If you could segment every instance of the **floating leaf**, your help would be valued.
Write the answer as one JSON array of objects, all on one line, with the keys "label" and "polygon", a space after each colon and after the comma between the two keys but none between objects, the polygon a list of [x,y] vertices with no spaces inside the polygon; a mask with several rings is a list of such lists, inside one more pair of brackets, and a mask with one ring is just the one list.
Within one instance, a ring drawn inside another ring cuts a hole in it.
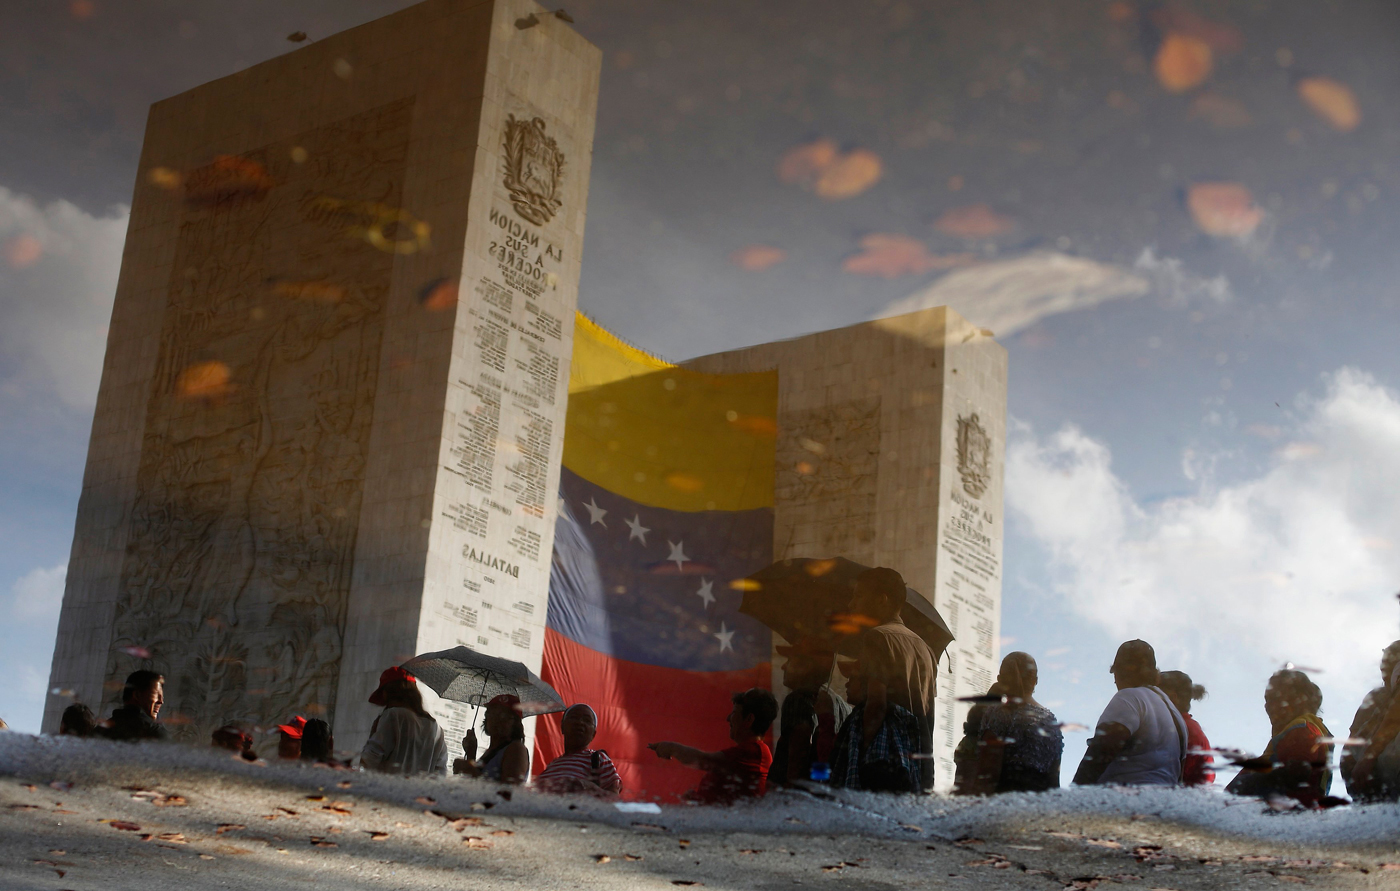
[{"label": "floating leaf", "polygon": [[148,182],[157,187],[171,191],[178,190],[183,184],[183,176],[179,171],[168,167],[160,166],[151,169],[147,175]]},{"label": "floating leaf", "polygon": [[426,806],[430,806],[436,804],[436,800],[433,798],[425,796],[420,796],[415,798],[415,802]]},{"label": "floating leaf", "polygon": [[1004,234],[1015,228],[1015,221],[1009,217],[997,213],[986,204],[975,204],[947,210],[934,224],[934,228],[944,234],[967,239],[985,239]]},{"label": "floating leaf", "polygon": [[463,838],[463,844],[470,848],[477,849],[486,849],[493,847],[493,842],[484,838],[476,836],[468,836]]},{"label": "floating leaf", "polygon": [[490,833],[493,836],[501,837],[510,836],[515,834],[513,830],[497,829]]},{"label": "floating leaf", "polygon": [[634,862],[644,860],[643,855],[625,854],[624,857],[625,861]]},{"label": "floating leaf", "polygon": [[1180,93],[1194,88],[1205,82],[1213,69],[1213,52],[1206,42],[1196,37],[1176,32],[1167,34],[1160,47],[1154,60],[1154,72],[1160,85],[1170,92]]},{"label": "floating leaf", "polygon": [[757,272],[763,271],[783,261],[787,256],[786,251],[775,247],[764,245],[751,245],[735,251],[730,255],[730,261],[736,266],[746,271]]},{"label": "floating leaf", "polygon": [[1249,189],[1241,184],[1229,182],[1194,183],[1187,193],[1187,206],[1194,222],[1200,230],[1211,236],[1245,238],[1252,234],[1263,220],[1263,211],[1255,205]]},{"label": "floating leaf", "polygon": [[441,278],[431,282],[419,291],[419,301],[424,309],[434,312],[446,311],[456,306],[459,298],[459,284],[457,280],[449,278]]},{"label": "floating leaf", "polygon": [[160,807],[182,807],[187,805],[187,801],[183,796],[177,795],[159,795],[151,799],[151,804]]},{"label": "floating leaf", "polygon": [[929,254],[924,243],[916,239],[896,234],[876,233],[862,237],[860,244],[863,252],[847,257],[842,266],[843,270],[851,274],[872,275],[888,279],[905,275],[920,274],[937,269],[945,269],[974,264],[979,260],[976,255],[967,253],[939,256]]},{"label": "floating leaf", "polygon": [[[231,370],[227,364],[219,361],[206,361],[193,364],[182,371],[177,379],[176,392],[181,399],[217,402],[234,391],[235,387],[231,382]],[[137,658],[150,659],[150,652],[142,647],[125,647],[120,650]]]},{"label": "floating leaf", "polygon": [[612,858],[606,854],[598,854],[594,856],[594,861],[599,864],[605,864],[611,862]]},{"label": "floating leaf", "polygon": [[818,179],[814,187],[816,194],[831,201],[853,197],[865,191],[879,181],[883,173],[883,165],[879,156],[869,150],[857,149],[845,155],[824,171]]},{"label": "floating leaf", "polygon": [[98,822],[107,822],[114,829],[125,831],[130,831],[135,832],[140,831],[141,826],[131,822],[119,820],[102,820]]},{"label": "floating leaf", "polygon": [[337,843],[321,837],[312,836],[310,839],[310,844],[319,847],[331,848],[338,847]]},{"label": "floating leaf", "polygon": [[366,831],[370,834],[370,839],[376,841],[389,839],[390,833],[386,831]]},{"label": "floating leaf", "polygon": [[1298,94],[1314,113],[1340,132],[1350,132],[1356,129],[1361,121],[1361,111],[1355,95],[1347,85],[1328,77],[1308,77],[1299,81],[1297,87]]},{"label": "floating leaf", "polygon": [[237,830],[242,830],[247,828],[245,824],[229,823],[222,823],[217,825],[216,830],[216,835],[221,835],[227,832]]}]

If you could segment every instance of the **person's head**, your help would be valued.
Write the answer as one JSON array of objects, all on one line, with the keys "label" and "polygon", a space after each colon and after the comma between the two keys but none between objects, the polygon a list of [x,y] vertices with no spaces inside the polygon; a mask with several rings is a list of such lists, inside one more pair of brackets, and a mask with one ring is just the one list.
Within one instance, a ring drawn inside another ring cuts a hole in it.
[{"label": "person's head", "polygon": [[778,709],[776,699],[770,691],[756,687],[745,691],[732,694],[733,707],[728,717],[731,738],[735,743],[756,737],[760,737],[768,731],[777,715]]},{"label": "person's head", "polygon": [[568,708],[563,714],[561,721],[561,731],[566,755],[585,750],[596,736],[598,723],[596,714],[590,706],[580,703]]},{"label": "person's head", "polygon": [[834,649],[829,642],[814,636],[802,637],[793,645],[780,645],[775,647],[776,652],[785,658],[783,669],[783,685],[791,690],[814,691],[829,680],[834,659]]},{"label": "person's head", "polygon": [[1032,697],[1038,682],[1038,669],[1035,659],[1027,653],[1018,651],[1008,654],[1002,661],[996,684],[1001,688],[1002,694],[1013,699],[1027,700]]},{"label": "person's head", "polygon": [[381,673],[379,685],[369,698],[369,703],[389,708],[397,707],[409,709],[421,717],[430,717],[424,707],[421,692],[418,688],[415,677],[401,667],[392,667]]},{"label": "person's head", "polygon": [[87,737],[93,735],[97,724],[95,715],[88,706],[78,703],[74,703],[67,707],[62,714],[58,731],[60,735],[71,735],[79,737]]},{"label": "person's head", "polygon": [[326,721],[319,719],[311,719],[306,721],[302,731],[300,750],[300,759],[325,762],[331,760],[333,749],[333,739],[330,726]]},{"label": "person's head", "polygon": [[837,668],[845,679],[845,697],[848,703],[854,707],[860,706],[865,701],[865,686],[859,670],[859,661],[837,661]]},{"label": "person's head", "polygon": [[1157,685],[1159,678],[1154,649],[1145,641],[1136,638],[1120,645],[1110,670],[1114,677],[1118,690],[1136,687]]},{"label": "person's head", "polygon": [[131,673],[125,681],[122,700],[124,705],[132,706],[153,720],[157,718],[164,702],[163,687],[164,677],[156,672],[142,669]]},{"label": "person's head", "polygon": [[1323,696],[1319,688],[1302,672],[1295,669],[1285,669],[1275,672],[1271,677],[1265,692],[1265,708],[1275,732],[1296,718],[1305,715],[1317,715],[1321,709]]},{"label": "person's head", "polygon": [[295,716],[291,721],[276,728],[279,734],[278,758],[286,760],[298,760],[301,756],[301,749],[302,739],[307,721],[303,716]]},{"label": "person's head", "polygon": [[520,699],[512,694],[500,694],[486,704],[484,718],[484,729],[494,745],[506,740],[524,739],[524,730]]},{"label": "person's head", "polygon": [[852,613],[868,617],[879,623],[888,622],[898,616],[906,601],[906,588],[903,578],[896,570],[884,566],[863,571],[856,579],[854,596],[849,607]]},{"label": "person's head", "polygon": [[1191,702],[1203,699],[1207,695],[1204,687],[1194,683],[1189,675],[1181,670],[1160,672],[1159,686],[1166,693],[1178,710],[1184,715],[1191,711]]},{"label": "person's head", "polygon": [[1383,650],[1380,665],[1380,670],[1383,682],[1388,687],[1396,683],[1396,672],[1400,665],[1400,639],[1389,645]]},{"label": "person's head", "polygon": [[252,751],[253,737],[237,725],[229,724],[214,730],[211,735],[211,746],[241,753]]}]

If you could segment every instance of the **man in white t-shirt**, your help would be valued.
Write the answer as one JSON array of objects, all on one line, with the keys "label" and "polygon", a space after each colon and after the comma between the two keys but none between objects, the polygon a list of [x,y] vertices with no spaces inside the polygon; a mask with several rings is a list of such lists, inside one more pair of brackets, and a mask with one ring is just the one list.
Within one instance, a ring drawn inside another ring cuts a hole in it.
[{"label": "man in white t-shirt", "polygon": [[1158,674],[1153,647],[1141,639],[1121,644],[1111,668],[1118,690],[1103,712],[1074,779],[1074,784],[1175,785],[1180,782],[1183,759],[1186,753],[1187,728],[1182,717],[1165,693],[1157,687]]}]

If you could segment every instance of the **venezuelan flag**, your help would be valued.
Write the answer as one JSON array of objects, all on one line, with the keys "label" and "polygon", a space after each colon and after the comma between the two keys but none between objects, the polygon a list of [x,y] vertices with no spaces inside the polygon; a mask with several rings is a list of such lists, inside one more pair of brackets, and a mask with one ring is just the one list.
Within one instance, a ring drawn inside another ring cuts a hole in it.
[{"label": "venezuelan flag", "polygon": [[[542,675],[568,703],[587,702],[600,716],[595,748],[605,749],[617,765],[628,798],[672,800],[698,783],[698,772],[657,758],[645,744],[672,739],[711,750],[729,746],[726,721],[732,691],[771,686],[771,631],[738,611],[742,595],[728,586],[772,562],[774,471],[777,394],[777,371],[735,375],[700,374],[664,362],[626,344],[580,314],[576,326]],[[558,714],[538,721],[535,772],[563,752]]]}]

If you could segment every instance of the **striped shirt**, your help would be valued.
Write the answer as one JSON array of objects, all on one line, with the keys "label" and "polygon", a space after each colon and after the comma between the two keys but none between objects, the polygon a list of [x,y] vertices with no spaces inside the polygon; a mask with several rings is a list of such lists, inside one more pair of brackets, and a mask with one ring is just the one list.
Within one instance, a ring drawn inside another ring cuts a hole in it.
[{"label": "striped shirt", "polygon": [[[586,749],[576,753],[562,755],[551,762],[536,779],[535,786],[542,791],[560,794],[584,791],[578,781],[585,780],[592,782],[608,792],[619,794],[623,785],[612,761],[606,753],[599,750]],[[593,764],[596,755],[598,766],[594,771]]]}]

